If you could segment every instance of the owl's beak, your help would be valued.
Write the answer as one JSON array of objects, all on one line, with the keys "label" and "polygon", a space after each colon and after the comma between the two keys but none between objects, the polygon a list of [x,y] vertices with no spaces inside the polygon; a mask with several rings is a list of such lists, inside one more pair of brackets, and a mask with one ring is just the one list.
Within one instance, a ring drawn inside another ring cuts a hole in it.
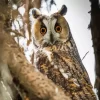
[{"label": "owl's beak", "polygon": [[53,45],[54,42],[54,39],[52,34],[50,34],[50,41]]}]

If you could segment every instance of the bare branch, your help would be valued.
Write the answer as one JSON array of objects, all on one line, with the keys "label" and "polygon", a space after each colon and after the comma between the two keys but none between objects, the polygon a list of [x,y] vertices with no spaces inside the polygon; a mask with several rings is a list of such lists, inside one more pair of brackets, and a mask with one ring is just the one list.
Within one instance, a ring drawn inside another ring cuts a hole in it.
[{"label": "bare branch", "polygon": [[24,37],[24,35],[23,34],[18,32],[17,30],[7,29],[7,31],[15,33],[15,36],[14,37],[20,36]]}]

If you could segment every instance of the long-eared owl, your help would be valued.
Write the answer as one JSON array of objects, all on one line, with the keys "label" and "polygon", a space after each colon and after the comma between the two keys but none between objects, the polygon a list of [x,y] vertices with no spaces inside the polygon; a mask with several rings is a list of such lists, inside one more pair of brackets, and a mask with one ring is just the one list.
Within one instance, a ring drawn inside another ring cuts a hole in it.
[{"label": "long-eared owl", "polygon": [[67,11],[67,8],[64,4],[61,9],[57,12],[48,16],[41,14],[41,12],[37,9],[33,9],[32,12],[34,19],[35,19],[32,27],[33,41],[34,46],[36,47],[36,51],[34,54],[34,63],[36,67],[39,71],[45,75],[50,79],[58,86],[62,88],[66,94],[67,95],[73,100],[96,100],[96,97],[92,89],[92,86],[87,72],[84,67],[80,58],[74,41],[68,23],[64,17]]}]

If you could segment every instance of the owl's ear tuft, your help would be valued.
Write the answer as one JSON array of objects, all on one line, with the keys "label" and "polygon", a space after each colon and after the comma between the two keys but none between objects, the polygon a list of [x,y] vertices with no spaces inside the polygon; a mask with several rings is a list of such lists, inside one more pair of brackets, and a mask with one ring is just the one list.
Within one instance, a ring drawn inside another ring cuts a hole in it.
[{"label": "owl's ear tuft", "polygon": [[32,14],[34,18],[39,18],[37,17],[41,16],[41,12],[36,8],[35,7],[32,11]]},{"label": "owl's ear tuft", "polygon": [[61,9],[57,12],[60,13],[62,16],[66,14],[67,13],[67,9],[66,5],[62,5]]}]

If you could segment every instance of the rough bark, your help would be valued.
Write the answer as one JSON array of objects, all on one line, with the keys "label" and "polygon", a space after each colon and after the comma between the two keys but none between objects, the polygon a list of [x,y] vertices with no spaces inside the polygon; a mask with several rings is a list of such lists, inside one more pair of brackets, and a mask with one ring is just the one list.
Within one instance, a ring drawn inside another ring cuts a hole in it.
[{"label": "rough bark", "polygon": [[95,65],[96,77],[95,86],[97,90],[97,93],[100,100],[100,6],[99,8],[100,4],[99,6],[99,0],[90,0],[91,4],[91,12],[90,10],[91,14],[91,19],[90,26],[89,26],[91,30],[93,44],[95,57]]}]

